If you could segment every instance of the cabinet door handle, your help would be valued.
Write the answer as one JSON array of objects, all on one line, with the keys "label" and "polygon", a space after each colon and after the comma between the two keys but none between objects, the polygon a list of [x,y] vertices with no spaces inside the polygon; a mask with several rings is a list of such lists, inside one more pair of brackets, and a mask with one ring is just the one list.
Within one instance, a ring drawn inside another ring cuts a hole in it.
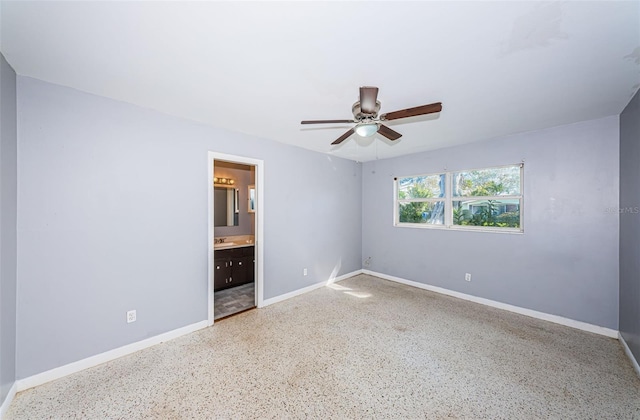
[{"label": "cabinet door handle", "polygon": [[220,266],[216,266],[216,269],[220,269]]},{"label": "cabinet door handle", "polygon": [[241,266],[242,264],[242,262],[240,262],[237,264]]}]

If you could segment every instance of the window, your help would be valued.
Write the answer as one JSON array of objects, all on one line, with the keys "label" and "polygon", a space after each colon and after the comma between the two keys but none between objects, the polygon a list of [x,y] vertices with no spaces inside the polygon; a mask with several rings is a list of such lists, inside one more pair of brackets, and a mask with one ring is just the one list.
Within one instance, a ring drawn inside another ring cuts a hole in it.
[{"label": "window", "polygon": [[522,232],[521,208],[523,199],[522,190],[522,180],[523,164],[498,167],[395,178],[395,205],[394,224],[398,226],[421,227],[436,227],[476,230],[511,231]]},{"label": "window", "polygon": [[436,224],[440,225],[444,225],[445,189],[445,174],[431,175],[401,178],[397,181],[398,215],[400,223]]}]

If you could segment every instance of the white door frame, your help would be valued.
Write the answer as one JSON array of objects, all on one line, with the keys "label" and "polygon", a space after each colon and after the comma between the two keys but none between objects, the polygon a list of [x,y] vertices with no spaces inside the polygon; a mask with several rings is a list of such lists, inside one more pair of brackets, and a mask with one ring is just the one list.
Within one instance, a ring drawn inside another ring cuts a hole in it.
[{"label": "white door frame", "polygon": [[257,159],[208,151],[208,251],[207,255],[208,261],[208,326],[213,325],[214,321],[214,247],[214,185],[213,181],[214,173],[214,161],[219,160],[255,166],[256,209],[255,214],[255,232],[254,241],[256,262],[255,271],[255,280],[256,306],[260,309],[263,305],[263,272],[264,266],[263,255],[264,251],[263,247],[264,239],[263,221],[264,209],[264,161]]}]

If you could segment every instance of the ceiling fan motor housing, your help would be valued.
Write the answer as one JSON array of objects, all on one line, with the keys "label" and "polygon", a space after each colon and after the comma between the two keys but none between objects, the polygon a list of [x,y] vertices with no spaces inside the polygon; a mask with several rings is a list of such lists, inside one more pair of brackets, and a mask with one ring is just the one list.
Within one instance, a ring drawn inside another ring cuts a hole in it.
[{"label": "ceiling fan motor housing", "polygon": [[360,121],[370,119],[375,119],[381,106],[380,102],[376,100],[375,112],[368,114],[362,112],[361,108],[360,101],[358,101],[353,104],[352,108],[352,112],[356,121]]}]

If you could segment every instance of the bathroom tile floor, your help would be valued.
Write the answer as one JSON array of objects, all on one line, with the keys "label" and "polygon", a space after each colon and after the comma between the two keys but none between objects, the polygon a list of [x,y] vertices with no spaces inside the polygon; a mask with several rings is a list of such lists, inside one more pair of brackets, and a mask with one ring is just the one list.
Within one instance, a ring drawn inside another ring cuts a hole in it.
[{"label": "bathroom tile floor", "polygon": [[242,311],[255,307],[255,283],[251,282],[243,285],[232,288],[219,291],[214,293],[214,321]]}]

